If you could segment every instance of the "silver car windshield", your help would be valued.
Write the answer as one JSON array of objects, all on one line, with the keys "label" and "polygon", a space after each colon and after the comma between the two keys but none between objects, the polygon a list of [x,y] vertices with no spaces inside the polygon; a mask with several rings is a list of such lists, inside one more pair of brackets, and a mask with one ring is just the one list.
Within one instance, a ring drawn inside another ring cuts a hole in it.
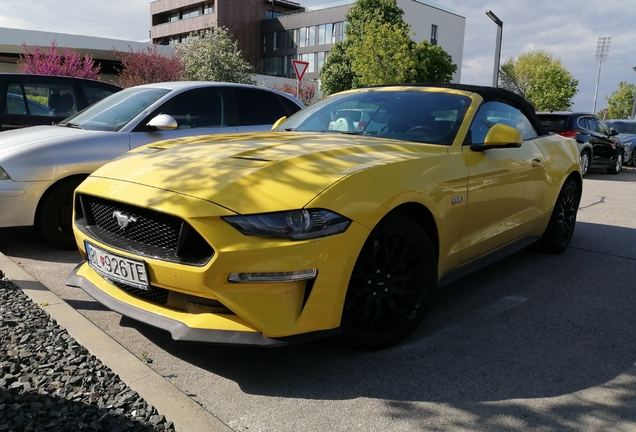
[{"label": "silver car windshield", "polygon": [[396,91],[379,89],[346,94],[334,95],[303,109],[278,126],[275,130],[366,135],[406,141],[448,145],[453,143],[471,101],[469,97],[451,93],[419,91]]},{"label": "silver car windshield", "polygon": [[129,88],[116,93],[62,121],[59,125],[77,127],[90,130],[107,131],[118,131],[121,129],[140,113],[170,91],[169,89],[153,88]]}]

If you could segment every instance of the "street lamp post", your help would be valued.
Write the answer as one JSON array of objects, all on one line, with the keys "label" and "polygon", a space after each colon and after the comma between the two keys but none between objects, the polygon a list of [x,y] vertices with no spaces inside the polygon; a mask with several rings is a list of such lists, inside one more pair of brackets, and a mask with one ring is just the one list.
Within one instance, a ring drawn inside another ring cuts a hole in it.
[{"label": "street lamp post", "polygon": [[597,79],[595,94],[594,98],[593,113],[596,113],[597,97],[599,84],[600,80],[601,66],[606,59],[608,55],[610,47],[612,37],[611,36],[607,37],[600,37],[598,38],[596,54],[596,58],[599,62],[599,65]]},{"label": "street lamp post", "polygon": [[503,23],[491,10],[487,10],[485,13],[497,26],[497,34],[495,54],[495,58],[493,76],[493,87],[498,87],[498,83],[500,64],[501,47],[503,27]]},{"label": "street lamp post", "polygon": [[[636,87],[635,90],[633,98],[633,104],[631,113],[631,117],[632,121],[635,117],[636,111]],[[636,73],[636,66],[634,66],[633,69]]]}]

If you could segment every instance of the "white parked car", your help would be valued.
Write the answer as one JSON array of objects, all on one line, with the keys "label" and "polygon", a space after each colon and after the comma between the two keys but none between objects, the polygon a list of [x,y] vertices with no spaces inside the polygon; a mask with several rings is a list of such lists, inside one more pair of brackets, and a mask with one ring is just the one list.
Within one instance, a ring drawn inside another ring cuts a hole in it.
[{"label": "white parked car", "polygon": [[134,148],[156,141],[196,135],[262,131],[268,130],[279,118],[291,115],[302,108],[303,104],[291,95],[267,88],[247,85],[211,82],[169,82],[132,87],[114,94],[53,126],[37,126],[0,133],[0,228],[37,228],[51,243],[64,247],[75,247],[71,228],[72,196],[74,189],[91,173],[105,163]]}]

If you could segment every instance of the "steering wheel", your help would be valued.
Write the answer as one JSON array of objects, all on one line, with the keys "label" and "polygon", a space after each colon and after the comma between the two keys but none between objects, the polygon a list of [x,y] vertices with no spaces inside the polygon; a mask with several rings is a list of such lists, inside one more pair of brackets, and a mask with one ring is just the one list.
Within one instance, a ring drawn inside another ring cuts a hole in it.
[{"label": "steering wheel", "polygon": [[349,132],[353,132],[353,122],[347,118],[341,117],[331,122],[329,126],[329,130],[333,130]]},{"label": "steering wheel", "polygon": [[419,125],[411,128],[406,131],[406,134],[415,133],[428,133],[437,136],[439,136],[439,132],[434,129],[431,127],[423,125]]}]

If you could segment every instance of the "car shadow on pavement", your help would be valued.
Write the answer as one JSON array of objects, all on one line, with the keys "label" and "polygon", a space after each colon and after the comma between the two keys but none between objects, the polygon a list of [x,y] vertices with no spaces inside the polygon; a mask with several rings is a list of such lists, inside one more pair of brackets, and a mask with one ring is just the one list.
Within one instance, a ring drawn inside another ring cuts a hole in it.
[{"label": "car shadow on pavement", "polygon": [[[448,404],[456,408],[505,415],[505,410],[484,404],[505,402],[509,410],[524,409],[510,399],[555,398],[595,387],[608,386],[615,390],[612,397],[603,399],[618,418],[635,418],[633,408],[636,404],[636,345],[632,342],[636,329],[636,296],[632,273],[624,270],[633,267],[636,256],[618,257],[604,252],[604,245],[587,243],[603,230],[608,243],[617,238],[636,240],[636,230],[579,222],[571,248],[561,255],[546,255],[530,247],[441,290],[427,318],[417,331],[401,344],[385,350],[368,352],[354,351],[337,338],[272,349],[207,345],[171,341],[169,334],[123,318],[121,325],[132,326],[169,353],[204,370],[236,382],[244,393],[267,396],[327,400],[340,400],[364,397],[384,400],[395,415],[426,418],[427,412],[412,412],[411,402],[435,402]],[[564,405],[560,408],[569,415],[579,409]],[[554,428],[549,417],[541,419]]]},{"label": "car shadow on pavement", "polygon": [[67,250],[61,249],[49,243],[38,232],[22,232],[15,230],[3,229],[0,233],[0,252],[12,257],[50,262],[67,263],[77,263],[81,261],[81,256],[77,249]]}]

